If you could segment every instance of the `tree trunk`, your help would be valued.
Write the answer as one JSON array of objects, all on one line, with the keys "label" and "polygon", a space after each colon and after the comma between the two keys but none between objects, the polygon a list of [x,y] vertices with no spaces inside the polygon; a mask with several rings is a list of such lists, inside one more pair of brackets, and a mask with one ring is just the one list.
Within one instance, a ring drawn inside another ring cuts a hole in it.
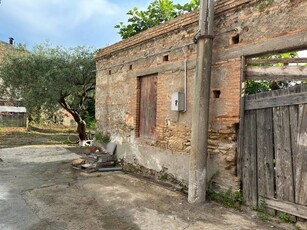
[{"label": "tree trunk", "polygon": [[86,140],[86,124],[81,118],[81,121],[80,119],[78,123],[77,121],[77,130],[79,137],[80,141],[82,141]]},{"label": "tree trunk", "polygon": [[59,101],[60,105],[68,112],[72,115],[74,119],[77,124],[77,130],[79,137],[79,138],[81,142],[85,140],[86,140],[86,124],[84,120],[81,117],[78,111],[73,109],[67,104],[64,96],[62,96]]}]

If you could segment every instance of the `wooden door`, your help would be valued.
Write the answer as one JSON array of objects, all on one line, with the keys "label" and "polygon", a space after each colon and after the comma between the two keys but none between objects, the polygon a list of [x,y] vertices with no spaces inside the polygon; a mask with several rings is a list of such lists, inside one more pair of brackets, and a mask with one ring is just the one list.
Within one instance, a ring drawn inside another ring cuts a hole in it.
[{"label": "wooden door", "polygon": [[157,74],[153,74],[155,75],[150,75],[139,78],[140,84],[140,90],[139,101],[140,105],[139,106],[140,110],[139,115],[139,136],[141,137],[153,139],[155,138],[156,130],[156,123],[157,101]]}]

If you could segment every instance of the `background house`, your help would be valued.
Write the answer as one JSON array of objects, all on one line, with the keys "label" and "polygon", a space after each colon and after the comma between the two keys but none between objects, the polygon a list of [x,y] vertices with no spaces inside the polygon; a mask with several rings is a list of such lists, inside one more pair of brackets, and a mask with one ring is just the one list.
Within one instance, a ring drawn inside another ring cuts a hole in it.
[{"label": "background house", "polygon": [[[13,38],[10,38],[8,43],[3,41],[0,41],[0,63],[4,56],[4,54],[5,52],[13,48],[13,44],[14,40]],[[0,106],[16,106],[20,103],[17,100],[13,101],[9,99],[6,95],[0,95]],[[1,76],[0,78],[0,85],[1,83]]]},{"label": "background house", "polygon": [[[6,95],[0,95],[0,127],[26,127],[27,125],[27,114],[26,109],[25,107],[21,107],[20,100],[12,100]],[[14,43],[14,39],[10,38],[8,43],[1,41],[0,42],[0,63],[3,58],[5,52],[13,48]],[[0,78],[0,85],[1,83],[1,76]]]}]

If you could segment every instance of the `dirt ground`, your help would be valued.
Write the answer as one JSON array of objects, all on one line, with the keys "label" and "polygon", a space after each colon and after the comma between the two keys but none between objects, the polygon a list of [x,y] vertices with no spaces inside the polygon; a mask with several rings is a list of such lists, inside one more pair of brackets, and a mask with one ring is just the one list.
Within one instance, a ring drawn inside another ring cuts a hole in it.
[{"label": "dirt ground", "polygon": [[75,153],[81,152],[78,147],[68,146],[61,143],[63,136],[54,137],[46,134],[34,133],[27,134],[24,130],[17,130],[17,134],[13,134],[7,131],[0,130],[0,177],[0,229],[18,230],[29,229],[33,230],[96,229],[112,229],[116,230],[127,229],[169,230],[186,229],[190,230],[199,229],[288,229],[289,226],[282,228],[272,223],[264,222],[256,218],[255,213],[245,212],[225,208],[219,204],[213,202],[198,206],[194,206],[188,203],[185,195],[140,178],[122,172],[96,173],[88,174],[73,169],[70,164],[71,160],[80,156]]}]

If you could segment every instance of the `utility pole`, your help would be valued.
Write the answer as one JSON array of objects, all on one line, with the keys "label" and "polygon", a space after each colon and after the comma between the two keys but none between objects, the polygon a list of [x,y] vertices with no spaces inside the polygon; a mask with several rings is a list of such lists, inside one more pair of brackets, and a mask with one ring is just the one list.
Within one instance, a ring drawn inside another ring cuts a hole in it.
[{"label": "utility pole", "polygon": [[199,23],[199,36],[197,40],[197,52],[196,75],[194,86],[194,97],[192,119],[191,150],[189,178],[189,184],[188,201],[193,204],[200,204],[206,201],[207,177],[208,140],[209,132],[208,133],[209,125],[209,117],[210,95],[211,73],[212,56],[213,34],[214,10],[214,0],[201,0]]}]

